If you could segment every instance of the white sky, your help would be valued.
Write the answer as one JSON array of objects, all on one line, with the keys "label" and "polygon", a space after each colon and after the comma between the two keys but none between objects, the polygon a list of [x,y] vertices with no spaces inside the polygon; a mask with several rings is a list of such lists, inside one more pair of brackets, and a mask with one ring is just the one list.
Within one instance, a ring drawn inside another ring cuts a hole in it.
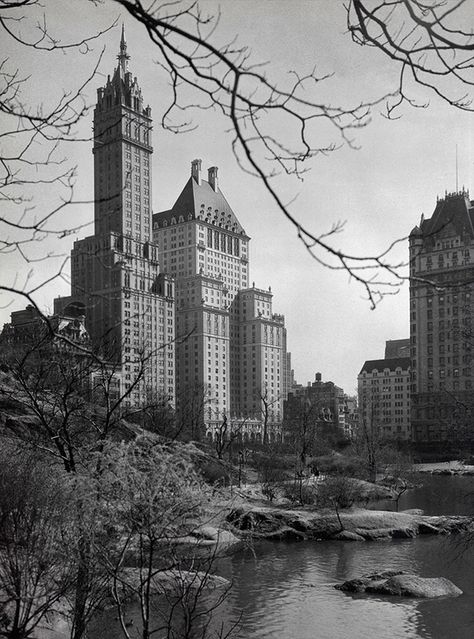
[{"label": "white sky", "polygon": [[[154,120],[153,207],[155,212],[170,207],[189,177],[191,159],[202,158],[204,173],[209,165],[219,166],[219,185],[251,239],[250,281],[262,288],[273,287],[275,312],[285,314],[289,346],[297,380],[305,384],[318,371],[350,393],[355,391],[357,374],[365,360],[383,357],[385,340],[408,337],[408,284],[396,296],[386,297],[373,312],[361,287],[342,272],[329,271],[312,260],[296,237],[296,231],[281,215],[260,182],[239,170],[230,146],[229,124],[217,112],[201,111],[193,115],[197,130],[180,136],[161,130],[158,118],[170,100],[166,76],[154,62],[160,56],[142,29],[125,15],[120,17],[125,23],[131,72],[138,77],[145,101],[151,105]],[[381,251],[395,239],[406,236],[419,220],[421,212],[430,217],[438,195],[455,190],[455,153],[458,146],[459,185],[470,187],[473,162],[471,115],[454,110],[416,87],[416,96],[430,102],[428,109],[401,108],[399,120],[389,121],[375,109],[369,126],[354,133],[358,151],[344,146],[330,155],[314,158],[303,182],[280,176],[275,183],[288,200],[297,195],[291,211],[315,233],[326,231],[338,220],[346,221],[344,232],[336,237],[333,244],[360,255]],[[378,52],[354,45],[346,31],[346,19],[342,0],[234,0],[221,3],[221,18],[216,38],[223,43],[238,35],[238,44],[251,47],[254,61],[267,61],[266,74],[277,82],[285,82],[291,69],[309,73],[316,64],[317,72],[335,74],[315,89],[317,100],[348,107],[380,96],[396,88],[396,68]],[[24,86],[25,96],[45,101],[85,79],[102,47],[106,47],[100,67],[101,74],[93,80],[86,98],[89,105],[94,105],[95,92],[115,66],[120,36],[119,25],[99,41],[90,55],[35,53],[10,45],[2,38],[1,59],[8,55],[31,80]],[[44,10],[52,29],[65,40],[84,36],[109,23],[120,14],[111,1],[97,7],[90,2],[44,0]],[[0,256],[2,280],[10,284],[27,282],[27,287],[54,273],[63,257],[27,265],[14,254]],[[93,200],[91,142],[68,144],[64,154],[78,167],[74,191],[75,200]],[[61,228],[93,220],[92,202],[66,208],[58,219]],[[66,277],[40,289],[34,297],[42,307],[51,308],[53,296],[69,293]],[[52,251],[68,255],[74,236],[62,240],[47,238],[35,250],[41,257]],[[49,209],[61,194],[54,185],[45,188],[33,203],[38,213]],[[9,320],[9,312],[25,306],[24,300],[3,294],[0,298],[0,325]],[[77,133],[84,138],[91,135],[92,110]],[[398,260],[407,259],[407,243],[402,244],[395,255]],[[207,0],[200,5],[212,12],[218,3]],[[77,234],[79,238],[92,232],[91,226]],[[325,130],[320,133],[324,144],[330,141]]]}]

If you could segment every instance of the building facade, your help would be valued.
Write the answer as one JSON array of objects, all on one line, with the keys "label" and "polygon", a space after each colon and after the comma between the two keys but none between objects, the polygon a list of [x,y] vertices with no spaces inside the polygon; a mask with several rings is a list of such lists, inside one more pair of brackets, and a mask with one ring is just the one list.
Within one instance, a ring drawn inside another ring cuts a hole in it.
[{"label": "building facade", "polygon": [[70,317],[58,315],[43,317],[33,305],[29,305],[24,309],[12,312],[10,323],[5,324],[0,335],[0,340],[3,346],[9,345],[14,348],[18,346],[35,349],[44,345],[48,348],[54,348],[55,350],[73,354],[77,351],[76,347],[78,346],[85,350],[89,349],[91,345],[90,337],[85,325],[85,316],[74,316]]},{"label": "building facade", "polygon": [[474,431],[472,389],[474,370],[472,355],[472,338],[474,263],[474,203],[469,198],[469,193],[463,190],[438,199],[433,215],[428,219],[421,218],[420,224],[413,229],[410,235],[410,327],[412,382],[412,424],[414,441],[419,443],[463,439],[472,439]]},{"label": "building facade", "polygon": [[191,162],[191,174],[173,207],[153,215],[153,238],[158,248],[163,270],[176,278],[177,390],[178,399],[198,390],[206,397],[203,425],[208,436],[213,436],[225,416],[236,427],[256,434],[259,438],[271,441],[281,437],[282,408],[287,377],[286,336],[283,316],[272,313],[272,289],[264,290],[249,284],[249,238],[219,187],[217,167],[209,167],[206,181],[201,176],[201,159]]},{"label": "building facade", "polygon": [[83,312],[94,349],[107,359],[121,367],[124,390],[126,394],[125,404],[136,406],[164,397],[173,405],[175,400],[175,323],[174,280],[160,270],[157,245],[152,242],[151,212],[152,172],[151,108],[144,105],[141,89],[128,68],[129,57],[123,30],[117,64],[112,77],[108,77],[105,86],[98,89],[94,118],[94,235],[75,242],[71,255],[71,297],[55,299],[55,312]]},{"label": "building facade", "polygon": [[[378,360],[369,360],[365,362],[358,376],[359,434],[376,432],[379,437],[386,439],[411,440],[410,403],[410,357],[392,357]],[[390,352],[390,342],[387,342],[386,352]]]}]

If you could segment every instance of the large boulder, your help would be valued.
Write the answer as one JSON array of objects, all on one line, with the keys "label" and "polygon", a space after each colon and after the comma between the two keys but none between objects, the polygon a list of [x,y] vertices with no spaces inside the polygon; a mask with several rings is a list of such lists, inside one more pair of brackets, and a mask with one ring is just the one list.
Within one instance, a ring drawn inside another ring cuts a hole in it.
[{"label": "large boulder", "polygon": [[336,585],[335,588],[350,593],[369,593],[373,594],[397,596],[420,598],[434,598],[444,596],[457,596],[462,594],[462,591],[448,579],[443,577],[429,578],[421,577],[415,574],[402,571],[384,571],[384,572],[367,575]]},{"label": "large boulder", "polygon": [[209,525],[203,525],[193,530],[188,536],[176,539],[174,543],[188,546],[192,546],[201,549],[209,548],[212,552],[216,552],[220,554],[226,554],[237,549],[238,546],[242,545],[242,541],[231,532],[224,529],[219,529]]},{"label": "large boulder", "polygon": [[346,541],[355,541],[362,542],[367,540],[363,536],[351,531],[344,530],[335,534],[330,538],[331,540]]}]

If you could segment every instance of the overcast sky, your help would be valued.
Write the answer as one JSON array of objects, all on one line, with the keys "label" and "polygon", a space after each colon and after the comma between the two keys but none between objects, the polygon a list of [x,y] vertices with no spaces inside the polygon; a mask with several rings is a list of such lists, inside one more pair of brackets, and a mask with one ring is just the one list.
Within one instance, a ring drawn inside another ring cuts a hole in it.
[{"label": "overcast sky", "polygon": [[[197,129],[182,136],[161,130],[158,120],[170,97],[166,76],[156,63],[160,55],[141,28],[109,2],[97,7],[89,2],[43,0],[44,9],[50,25],[64,40],[82,37],[118,18],[125,23],[131,72],[138,77],[145,103],[150,103],[154,120],[153,211],[170,208],[189,176],[191,159],[202,158],[204,167],[218,165],[220,187],[251,239],[250,281],[262,288],[272,287],[274,312],[285,314],[289,348],[297,381],[307,383],[318,371],[350,393],[355,391],[357,374],[365,360],[383,357],[385,340],[408,337],[408,284],[404,285],[396,296],[387,297],[372,311],[362,288],[345,273],[327,270],[310,257],[297,238],[295,230],[281,215],[259,181],[240,170],[232,153],[228,122],[216,112],[203,111],[193,114]],[[303,182],[282,176],[275,182],[287,201],[295,197],[291,212],[317,234],[329,230],[334,222],[345,221],[345,228],[333,244],[360,255],[383,251],[394,239],[406,237],[422,215],[431,216],[437,196],[456,189],[455,156],[458,147],[459,186],[470,187],[473,168],[471,115],[454,110],[418,88],[413,93],[421,100],[431,100],[428,109],[401,108],[399,120],[389,121],[381,115],[382,107],[374,109],[370,123],[353,134],[357,150],[343,146],[331,154],[313,159]],[[397,68],[379,53],[353,44],[347,32],[342,0],[235,0],[220,3],[221,17],[216,37],[222,42],[238,37],[237,44],[250,46],[255,62],[267,61],[266,74],[276,82],[287,82],[288,71],[310,72],[316,65],[318,75],[333,73],[313,94],[319,102],[349,107],[381,96],[396,88]],[[85,80],[104,45],[105,49],[98,74],[87,91],[87,104],[94,105],[96,90],[114,70],[120,37],[119,25],[94,45],[94,51],[88,55],[30,52],[2,41],[2,58],[8,55],[31,80],[23,87],[25,99],[46,101]],[[14,254],[0,256],[3,281],[10,283],[33,285],[54,273],[63,257],[27,265]],[[77,167],[74,191],[75,200],[93,200],[92,145],[87,141],[67,145],[63,152]],[[59,219],[61,228],[93,220],[93,204],[87,203],[66,208]],[[45,309],[51,308],[53,296],[68,293],[67,275],[38,291],[34,298]],[[60,239],[48,237],[32,253],[40,257],[52,251],[67,256],[75,236]],[[33,203],[37,214],[51,208],[61,195],[54,186],[46,187]],[[0,324],[8,320],[10,312],[25,305],[23,300],[5,294],[1,296]],[[77,131],[85,139],[91,136],[92,110]],[[407,260],[407,242],[401,243],[394,253],[394,261]],[[321,141],[340,143],[335,131],[329,141],[328,130],[321,128]],[[211,12],[219,5],[207,0],[200,5]],[[80,231],[77,238],[92,233],[91,226]]]}]

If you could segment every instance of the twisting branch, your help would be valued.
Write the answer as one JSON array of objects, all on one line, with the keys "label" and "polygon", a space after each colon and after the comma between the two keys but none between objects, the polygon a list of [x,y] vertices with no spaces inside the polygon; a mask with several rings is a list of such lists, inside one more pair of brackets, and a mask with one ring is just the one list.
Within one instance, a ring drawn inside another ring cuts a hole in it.
[{"label": "twisting branch", "polygon": [[[76,167],[70,163],[64,144],[83,140],[78,134],[78,126],[90,110],[85,96],[102,60],[103,50],[96,57],[89,73],[74,86],[55,95],[55,84],[50,96],[44,97],[44,92],[38,101],[32,99],[30,80],[25,71],[14,66],[17,57],[13,54],[0,60],[0,111],[3,125],[0,134],[0,201],[2,205],[0,215],[0,254],[16,253],[27,265],[57,257],[57,251],[41,252],[41,241],[50,236],[60,239],[83,228],[83,222],[69,225],[60,219],[71,204],[79,204],[74,197]],[[0,1],[0,31],[4,40],[12,47],[31,48],[49,57],[56,51],[63,53],[74,49],[81,55],[92,51],[91,45],[114,25],[85,38],[65,43],[50,33],[45,16],[35,23],[35,13],[43,8],[37,0]],[[21,295],[25,293],[33,294],[34,289],[18,288],[10,281],[4,282],[0,290],[7,291],[12,288]],[[50,203],[45,207],[44,198],[46,192],[52,195]],[[56,275],[61,275],[62,266]],[[27,280],[31,278],[31,270]]]},{"label": "twisting branch", "polygon": [[[272,80],[265,64],[255,64],[248,48],[232,41],[220,46],[215,34],[220,16],[207,16],[193,0],[160,3],[137,0],[112,0],[144,27],[158,54],[157,63],[168,72],[170,83],[170,101],[162,116],[162,126],[176,133],[194,129],[193,110],[213,109],[229,121],[234,156],[242,169],[260,180],[271,197],[277,209],[292,225],[307,251],[317,263],[329,269],[346,272],[364,288],[373,308],[385,294],[396,293],[406,276],[406,265],[393,259],[395,244],[383,251],[371,254],[342,250],[336,244],[336,237],[343,225],[339,222],[327,230],[301,223],[292,204],[285,201],[275,178],[281,174],[302,180],[309,167],[310,159],[336,151],[343,143],[355,149],[354,133],[369,123],[374,108],[385,103],[387,118],[396,117],[399,105],[426,106],[410,96],[413,82],[423,85],[458,108],[470,111],[474,61],[474,40],[468,25],[462,27],[470,18],[464,0],[347,0],[347,27],[355,43],[378,48],[400,66],[399,82],[392,92],[378,99],[348,106],[326,103],[320,97],[320,89],[330,77],[314,68],[308,73],[290,72],[282,83]],[[47,113],[41,104],[36,108],[21,102],[27,80],[4,59],[0,64],[0,109],[14,124],[0,135],[3,142],[15,140],[14,151],[0,160],[0,197],[10,208],[0,221],[38,237],[38,230],[44,231],[51,217],[30,220],[35,216],[33,202],[23,188],[51,184],[56,177],[59,185],[69,188],[76,172],[64,167],[64,158],[57,156],[59,145],[74,138],[75,126],[88,110],[82,94],[97,68],[77,91],[65,93]],[[24,19],[35,20],[30,8],[37,4],[36,0],[0,2],[0,28],[14,43],[35,49],[65,51],[76,46],[80,53],[88,53],[93,40],[102,33],[71,43],[64,43],[49,33],[44,18],[35,25],[36,35],[18,27]],[[0,246],[7,251],[24,247],[24,239],[10,240]],[[313,219],[318,219],[316,204]],[[20,214],[11,213],[20,206]],[[37,157],[39,147],[44,156]]]},{"label": "twisting branch", "polygon": [[[301,223],[282,198],[274,178],[281,173],[301,179],[308,168],[308,161],[320,154],[328,154],[343,143],[355,148],[352,133],[369,123],[372,109],[388,99],[401,100],[400,89],[380,99],[347,107],[322,103],[317,93],[328,75],[317,75],[315,68],[308,74],[289,73],[287,82],[279,85],[268,78],[263,65],[253,64],[248,47],[239,47],[233,42],[220,46],[214,44],[213,34],[218,20],[202,14],[196,2],[167,3],[157,6],[154,2],[152,10],[140,0],[114,0],[137,21],[143,25],[159,53],[158,64],[169,73],[171,88],[171,100],[162,117],[162,126],[174,132],[188,131],[194,126],[189,116],[193,109],[214,109],[229,120],[234,154],[243,170],[259,178],[271,196],[277,208],[290,222],[309,253],[319,264],[334,270],[343,270],[364,287],[373,308],[384,294],[396,292],[405,277],[405,264],[393,264],[388,251],[373,255],[360,255],[342,251],[334,245],[334,237],[341,228],[339,224],[326,232],[317,232]],[[329,127],[337,135],[338,143],[320,144]]]},{"label": "twisting branch", "polygon": [[472,6],[464,0],[350,0],[347,6],[347,24],[353,40],[359,45],[374,47],[399,64],[399,95],[395,101],[387,103],[387,111],[389,118],[404,101],[413,106],[424,106],[409,98],[411,80],[423,86],[453,106],[466,111],[474,110],[473,98],[474,78],[474,38],[472,20]]}]

